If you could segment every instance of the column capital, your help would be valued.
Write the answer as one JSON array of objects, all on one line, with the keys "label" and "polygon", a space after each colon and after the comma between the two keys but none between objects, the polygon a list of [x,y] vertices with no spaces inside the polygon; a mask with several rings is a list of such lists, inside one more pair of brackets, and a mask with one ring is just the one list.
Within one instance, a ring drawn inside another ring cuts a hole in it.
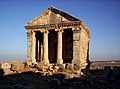
[{"label": "column capital", "polygon": [[58,29],[55,29],[55,31],[60,32],[64,33],[62,32],[64,32],[62,28]]},{"label": "column capital", "polygon": [[42,33],[47,33],[48,35],[49,31],[47,30],[43,30]]},{"label": "column capital", "polygon": [[40,30],[41,33],[49,33],[49,31],[44,29]]},{"label": "column capital", "polygon": [[35,34],[35,31],[31,31],[31,33]]},{"label": "column capital", "polygon": [[27,34],[31,34],[33,32],[31,30],[27,30],[26,32]]}]

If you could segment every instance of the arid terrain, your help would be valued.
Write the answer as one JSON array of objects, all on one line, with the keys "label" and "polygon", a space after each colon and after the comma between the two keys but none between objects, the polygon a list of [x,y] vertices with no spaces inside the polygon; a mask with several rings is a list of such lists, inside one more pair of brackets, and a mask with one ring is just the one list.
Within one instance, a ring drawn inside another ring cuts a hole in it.
[{"label": "arid terrain", "polygon": [[[89,72],[87,75],[83,75],[79,77],[75,78],[67,78],[65,77],[67,76],[62,73],[58,73],[51,75],[47,76],[43,73],[37,70],[39,69],[36,68],[30,68],[26,67],[26,68],[21,70],[21,72],[15,71],[13,71],[14,73],[3,75],[6,70],[5,69],[1,69],[0,72],[0,89],[120,89],[120,66],[119,61],[115,62],[114,62],[109,61],[109,63],[109,67],[107,63],[103,62],[91,62],[94,64],[91,64]],[[102,67],[99,68],[98,66],[100,66],[99,63],[101,64],[102,63],[104,64],[104,68]],[[116,62],[119,65],[115,65]],[[114,66],[112,66],[113,64],[114,63]],[[112,62],[112,65],[110,65],[111,64]],[[9,70],[8,72],[10,73]],[[106,63],[106,67],[105,65]],[[94,65],[94,69],[93,67]]]}]

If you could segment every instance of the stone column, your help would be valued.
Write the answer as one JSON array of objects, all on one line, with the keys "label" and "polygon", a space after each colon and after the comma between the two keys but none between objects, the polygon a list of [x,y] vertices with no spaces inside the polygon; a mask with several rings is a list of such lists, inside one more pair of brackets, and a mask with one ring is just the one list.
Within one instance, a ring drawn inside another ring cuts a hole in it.
[{"label": "stone column", "polygon": [[48,53],[48,34],[49,32],[48,31],[44,31],[43,34],[43,61],[45,64],[49,64]]},{"label": "stone column", "polygon": [[27,57],[26,62],[29,63],[27,62],[32,62],[31,56],[32,54],[31,55],[32,51],[31,53],[32,45],[32,32],[29,30],[27,30]]},{"label": "stone column", "polygon": [[36,61],[35,54],[36,56],[35,52],[36,54],[35,50],[36,52],[36,41],[35,32],[33,30],[32,35],[32,62],[35,63]]},{"label": "stone column", "polygon": [[59,64],[63,64],[62,53],[62,37],[63,29],[59,29],[55,30],[58,31],[58,37],[57,50],[57,63]]},{"label": "stone column", "polygon": [[41,42],[40,47],[41,47],[40,50],[41,50],[40,55],[40,62],[42,62],[43,58],[43,44]]},{"label": "stone column", "polygon": [[38,47],[37,58],[38,58],[37,61],[40,62],[40,41],[38,39]]}]

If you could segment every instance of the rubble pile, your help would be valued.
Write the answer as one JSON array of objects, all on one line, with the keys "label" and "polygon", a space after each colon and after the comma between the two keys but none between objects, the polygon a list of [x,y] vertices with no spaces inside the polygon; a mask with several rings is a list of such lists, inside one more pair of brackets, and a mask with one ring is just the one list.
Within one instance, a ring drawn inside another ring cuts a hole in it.
[{"label": "rubble pile", "polygon": [[25,64],[22,62],[17,61],[14,61],[10,62],[4,62],[0,63],[0,69],[3,70],[5,76],[6,75],[10,75],[11,74],[23,72],[25,68]]},{"label": "rubble pile", "polygon": [[74,67],[70,64],[65,65],[67,64],[61,64],[57,65],[59,64],[55,64],[45,65],[43,64],[41,65],[42,64],[38,65],[35,67],[39,70],[34,72],[38,72],[42,73],[43,76],[49,76],[55,74],[64,74],[65,75],[65,79],[67,79],[77,77],[79,78],[81,76],[80,72],[81,74],[80,67],[79,69],[75,67]]},{"label": "rubble pile", "polygon": [[[90,76],[81,75],[81,70],[79,70],[79,66],[74,66],[70,64],[64,65],[65,64],[60,65],[54,64],[47,65],[41,64],[37,64],[30,67],[29,67],[24,63],[22,63],[18,65],[17,62],[11,63],[5,63],[1,64],[0,75],[0,89],[119,89],[120,87],[120,68],[118,67],[112,67],[114,68],[109,67],[105,67],[103,71],[103,74],[101,75],[98,74],[96,75],[91,74]],[[8,72],[11,74],[7,75],[8,70],[9,71],[13,72],[12,73]]]}]

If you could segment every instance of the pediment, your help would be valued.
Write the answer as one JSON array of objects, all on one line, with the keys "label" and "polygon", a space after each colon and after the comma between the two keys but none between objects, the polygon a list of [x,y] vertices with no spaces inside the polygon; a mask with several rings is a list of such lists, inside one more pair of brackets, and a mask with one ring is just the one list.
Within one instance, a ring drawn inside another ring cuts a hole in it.
[{"label": "pediment", "polygon": [[43,12],[35,18],[26,24],[26,26],[42,25],[50,24],[59,23],[65,22],[76,21],[80,21],[80,20],[70,15],[65,12],[59,10],[55,8],[50,6],[50,7]]}]

